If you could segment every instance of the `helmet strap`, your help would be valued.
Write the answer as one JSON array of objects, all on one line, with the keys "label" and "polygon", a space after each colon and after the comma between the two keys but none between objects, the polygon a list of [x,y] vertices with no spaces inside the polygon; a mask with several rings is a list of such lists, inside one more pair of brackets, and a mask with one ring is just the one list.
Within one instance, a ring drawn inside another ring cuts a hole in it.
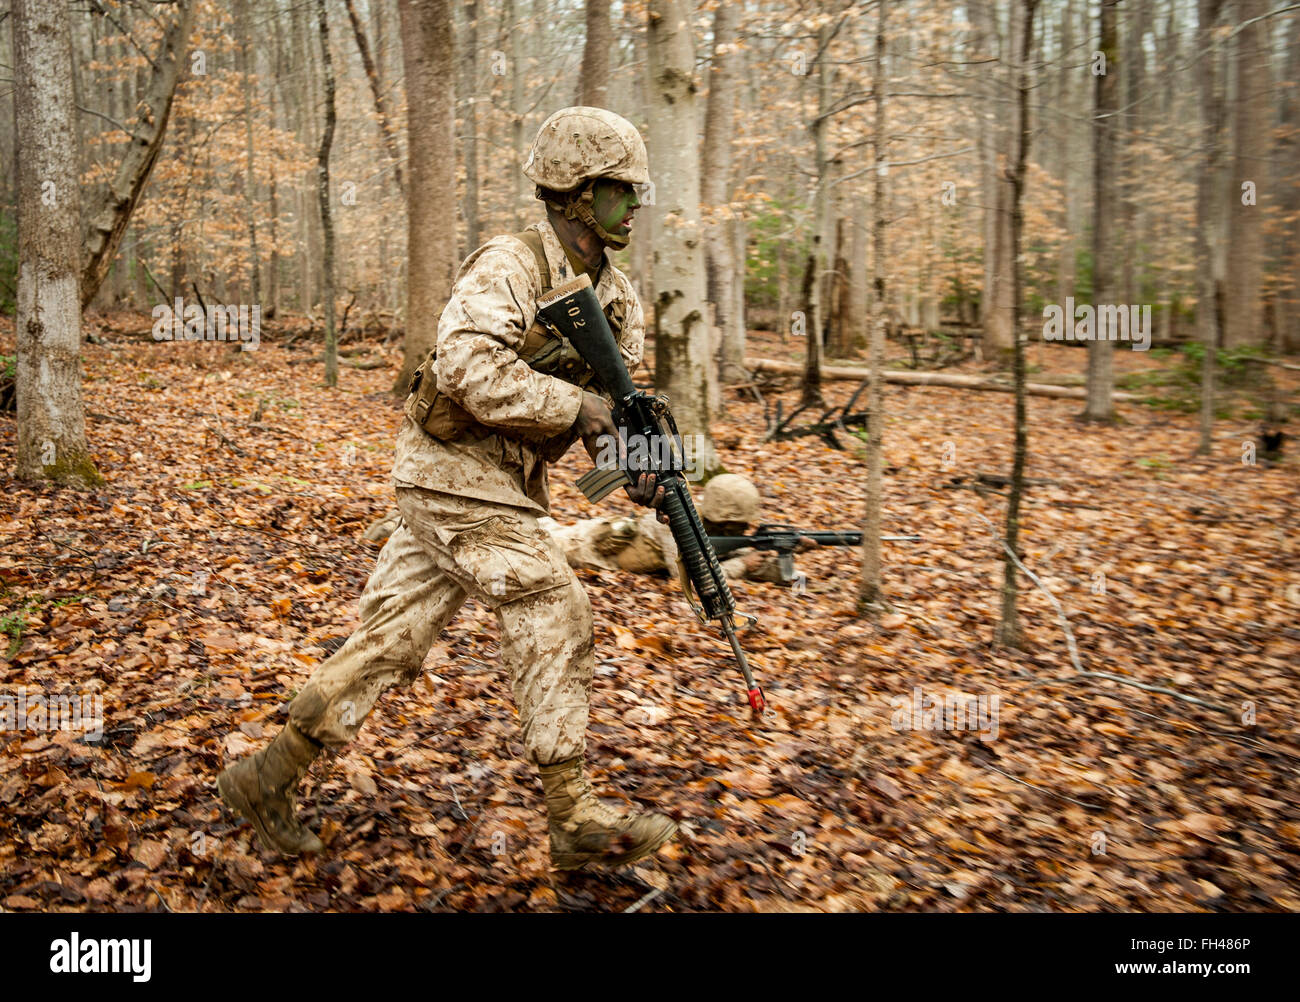
[{"label": "helmet strap", "polygon": [[612,234],[602,227],[595,217],[591,207],[594,199],[594,185],[596,178],[587,181],[576,197],[563,204],[544,199],[546,203],[561,212],[566,219],[578,219],[594,232],[605,246],[618,250],[626,248],[629,242],[629,236]]}]

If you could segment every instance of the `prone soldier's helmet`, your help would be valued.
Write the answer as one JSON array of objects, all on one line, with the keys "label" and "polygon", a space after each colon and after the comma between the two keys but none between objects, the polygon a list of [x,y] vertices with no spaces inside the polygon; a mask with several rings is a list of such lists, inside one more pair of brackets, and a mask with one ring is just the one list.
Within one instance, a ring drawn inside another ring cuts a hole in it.
[{"label": "prone soldier's helmet", "polygon": [[702,519],[719,525],[726,524],[750,525],[757,520],[759,507],[759,493],[754,484],[745,477],[735,474],[721,474],[709,480],[701,494],[697,509]]},{"label": "prone soldier's helmet", "polygon": [[[627,245],[628,237],[608,233],[596,220],[591,210],[593,182],[600,177],[623,181],[639,186],[649,184],[648,160],[644,143],[638,131],[629,121],[610,111],[596,107],[574,106],[555,112],[541,126],[523,165],[523,174],[537,185],[537,196],[568,218],[577,218],[594,230],[607,247],[621,248]],[[567,199],[559,198],[567,193],[577,193]]]}]

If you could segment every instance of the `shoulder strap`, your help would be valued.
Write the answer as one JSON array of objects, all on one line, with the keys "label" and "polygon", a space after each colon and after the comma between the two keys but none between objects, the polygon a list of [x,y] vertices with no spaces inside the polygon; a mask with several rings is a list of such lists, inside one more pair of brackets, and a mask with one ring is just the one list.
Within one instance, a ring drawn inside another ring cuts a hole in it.
[{"label": "shoulder strap", "polygon": [[526,230],[513,235],[530,248],[536,260],[541,278],[541,294],[544,295],[552,290],[549,266],[547,262],[540,233],[536,230]]}]

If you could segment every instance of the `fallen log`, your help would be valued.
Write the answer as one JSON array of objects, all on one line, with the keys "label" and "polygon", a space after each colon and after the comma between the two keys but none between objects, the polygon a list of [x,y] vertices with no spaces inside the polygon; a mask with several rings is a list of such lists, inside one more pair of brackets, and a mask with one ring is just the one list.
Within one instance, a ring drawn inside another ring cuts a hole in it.
[{"label": "fallen log", "polygon": [[[1014,384],[978,376],[925,372],[886,370],[884,376],[885,382],[906,385],[934,386],[950,388],[1014,393]],[[802,376],[804,369],[802,362],[787,362],[765,359],[746,359],[746,366],[755,375],[765,372],[783,375]],[[1026,383],[1026,391],[1028,395],[1082,400],[1086,398],[1086,388],[1061,386],[1038,383]],[[870,377],[871,371],[864,367],[822,365],[820,374],[824,380],[862,380]],[[1141,398],[1131,393],[1113,392],[1112,399],[1117,402],[1138,402]]]}]

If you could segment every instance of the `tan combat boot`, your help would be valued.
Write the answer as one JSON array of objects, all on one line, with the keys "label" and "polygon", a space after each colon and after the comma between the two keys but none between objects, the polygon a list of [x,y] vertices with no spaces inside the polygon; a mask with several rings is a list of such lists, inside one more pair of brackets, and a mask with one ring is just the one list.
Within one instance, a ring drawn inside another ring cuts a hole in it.
[{"label": "tan combat boot", "polygon": [[626,816],[601,803],[593,793],[584,774],[583,759],[579,756],[567,761],[539,767],[547,805],[552,864],[558,870],[575,870],[590,865],[612,868],[632,863],[654,852],[677,833],[677,826],[670,818],[654,813]]},{"label": "tan combat boot", "polygon": [[295,789],[322,747],[290,722],[276,737],[268,747],[235,763],[218,776],[217,783],[223,802],[252,824],[264,846],[289,855],[323,850],[323,844],[313,832],[297,820],[294,799]]}]

